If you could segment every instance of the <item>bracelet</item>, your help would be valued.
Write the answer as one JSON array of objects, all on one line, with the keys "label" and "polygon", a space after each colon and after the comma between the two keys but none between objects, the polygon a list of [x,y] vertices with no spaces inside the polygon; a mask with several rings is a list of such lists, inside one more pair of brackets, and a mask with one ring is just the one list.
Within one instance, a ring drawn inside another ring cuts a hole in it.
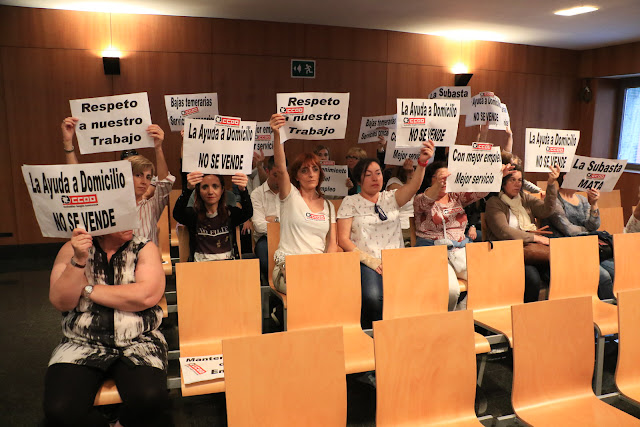
[{"label": "bracelet", "polygon": [[424,163],[421,163],[419,159],[417,162],[418,165],[422,167],[426,167],[428,163],[428,161]]},{"label": "bracelet", "polygon": [[70,260],[70,264],[75,267],[82,269],[83,269],[86,267],[86,263],[84,264],[80,264],[76,261],[74,257],[72,256]]},{"label": "bracelet", "polygon": [[75,148],[73,144],[70,149],[67,149],[63,147],[63,151],[67,153],[71,153],[74,152]]}]

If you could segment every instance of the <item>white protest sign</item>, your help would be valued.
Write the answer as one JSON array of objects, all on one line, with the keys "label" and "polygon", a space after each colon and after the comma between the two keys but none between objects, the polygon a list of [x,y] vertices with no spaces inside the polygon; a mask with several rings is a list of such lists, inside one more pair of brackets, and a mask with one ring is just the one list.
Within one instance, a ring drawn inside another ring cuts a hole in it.
[{"label": "white protest sign", "polygon": [[185,385],[217,379],[224,379],[224,369],[223,354],[216,355],[193,357],[180,357],[179,360],[183,380]]},{"label": "white protest sign", "polygon": [[40,228],[44,237],[70,237],[74,228],[83,228],[92,235],[97,236],[120,231],[132,230],[138,228],[138,219],[131,166],[130,162],[124,160],[113,162],[59,165],[22,165],[22,171]]},{"label": "white protest sign", "polygon": [[525,139],[525,157],[524,168],[525,172],[549,172],[549,166],[558,165],[562,172],[568,172],[580,138],[580,131],[530,128],[527,128]]},{"label": "white protest sign", "polygon": [[501,103],[501,111],[499,114],[499,118],[498,122],[490,122],[488,129],[491,130],[506,130],[509,125],[510,127],[510,118],[506,104]]},{"label": "white protest sign", "polygon": [[323,163],[322,167],[325,176],[324,181],[321,186],[321,189],[325,196],[329,196],[346,197],[348,194],[348,190],[346,186],[346,181],[348,178],[348,167],[345,165],[324,165]]},{"label": "white protest sign", "polygon": [[451,146],[455,144],[460,114],[460,101],[456,99],[452,100],[444,99],[397,99],[397,115],[398,119],[396,147],[420,147],[426,140],[432,140],[436,146]]},{"label": "white protest sign", "polygon": [[239,171],[247,175],[251,173],[256,123],[255,121],[242,121],[238,117],[216,116],[216,120],[194,119],[186,119],[185,124],[185,130],[183,140],[183,172],[199,171],[208,174],[232,175]]},{"label": "white protest sign", "polygon": [[437,88],[429,94],[428,99],[456,99],[460,100],[460,115],[468,115],[471,108],[471,86],[466,86],[462,87],[458,86],[442,86]]},{"label": "white protest sign", "polygon": [[451,174],[447,179],[447,192],[495,192],[500,191],[502,179],[502,160],[500,152],[500,147],[493,147],[492,144],[481,142],[474,142],[471,146],[455,145],[449,149],[449,154],[448,169]]},{"label": "white protest sign", "polygon": [[277,94],[277,111],[285,116],[286,122],[280,129],[281,144],[290,139],[320,140],[335,139],[344,139],[346,131],[350,93],[330,93],[308,92],[306,93],[283,93]]},{"label": "white protest sign", "polygon": [[583,191],[593,188],[603,192],[612,192],[626,166],[628,160],[613,160],[601,158],[595,158],[575,155],[573,158],[569,172],[564,176],[562,188]]},{"label": "white protest sign", "polygon": [[170,128],[172,132],[178,132],[183,129],[185,119],[188,118],[214,119],[218,112],[218,100],[217,93],[199,93],[196,94],[165,95],[165,105]]},{"label": "white protest sign", "polygon": [[396,127],[394,126],[389,129],[390,135],[387,142],[384,161],[385,165],[395,165],[402,166],[407,158],[411,160],[416,167],[420,152],[420,147],[396,147]]},{"label": "white protest sign", "polygon": [[500,99],[492,92],[482,92],[471,98],[471,108],[469,112],[466,116],[465,126],[468,127],[480,125],[489,122],[489,124],[497,124],[500,119],[500,114],[502,110]]},{"label": "white protest sign", "polygon": [[254,146],[254,151],[259,152],[261,149],[266,157],[274,155],[273,146],[274,139],[273,136],[273,131],[270,125],[270,122],[266,121],[267,122],[257,122],[256,126],[256,130]]},{"label": "white protest sign", "polygon": [[153,137],[148,136],[146,129],[152,124],[150,114],[147,92],[131,94],[73,100],[69,100],[72,116],[79,118],[76,128],[76,133],[80,154],[118,151],[137,148],[154,147]]},{"label": "white protest sign", "polygon": [[383,116],[363,117],[361,123],[358,141],[360,143],[379,142],[378,136],[382,136],[388,140],[390,134],[390,130],[396,128],[396,115],[387,115]]}]

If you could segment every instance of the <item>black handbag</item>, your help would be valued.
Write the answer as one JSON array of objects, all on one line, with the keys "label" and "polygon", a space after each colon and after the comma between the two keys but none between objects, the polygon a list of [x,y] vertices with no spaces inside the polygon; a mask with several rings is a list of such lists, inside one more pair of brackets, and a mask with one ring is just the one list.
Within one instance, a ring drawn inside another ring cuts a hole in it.
[{"label": "black handbag", "polygon": [[599,250],[599,256],[600,262],[613,258],[613,236],[606,231],[594,231],[589,234],[598,236]]}]

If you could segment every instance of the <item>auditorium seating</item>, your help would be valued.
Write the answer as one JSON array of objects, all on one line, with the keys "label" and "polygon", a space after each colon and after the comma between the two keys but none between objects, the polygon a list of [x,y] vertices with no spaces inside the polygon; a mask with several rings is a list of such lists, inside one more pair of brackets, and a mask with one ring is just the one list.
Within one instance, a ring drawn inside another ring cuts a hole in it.
[{"label": "auditorium seating", "polygon": [[600,226],[598,230],[603,230],[613,234],[623,233],[625,224],[624,223],[623,208],[619,206],[617,207],[602,207],[599,209],[600,213]]},{"label": "auditorium seating", "polygon": [[614,234],[614,252],[615,268],[614,291],[614,295],[621,291],[636,289],[640,289],[640,271],[636,262],[638,262],[638,254],[640,254],[640,233],[630,233],[626,234]]},{"label": "auditorium seating", "polygon": [[283,324],[284,330],[287,330],[287,294],[282,293],[277,290],[276,289],[273,283],[273,271],[275,266],[274,253],[279,246],[280,234],[280,222],[269,222],[267,225],[268,258],[268,277],[269,285],[273,293],[282,301],[283,307]]},{"label": "auditorium seating", "polygon": [[640,362],[640,319],[640,289],[619,292],[617,295],[618,309],[619,337],[618,360],[615,375],[616,386],[622,395],[631,400],[637,405],[640,405]]},{"label": "auditorium seating", "polygon": [[174,247],[179,245],[179,243],[177,231],[177,227],[178,223],[173,216],[173,210],[176,202],[179,196],[181,195],[182,191],[181,189],[174,189],[170,191],[169,200],[169,210],[170,232],[170,246]]},{"label": "auditorium seating", "polygon": [[173,274],[173,269],[170,251],[170,241],[168,211],[168,207],[165,207],[161,215],[157,225],[158,241],[158,249],[161,256],[163,269],[166,276],[169,276]]}]

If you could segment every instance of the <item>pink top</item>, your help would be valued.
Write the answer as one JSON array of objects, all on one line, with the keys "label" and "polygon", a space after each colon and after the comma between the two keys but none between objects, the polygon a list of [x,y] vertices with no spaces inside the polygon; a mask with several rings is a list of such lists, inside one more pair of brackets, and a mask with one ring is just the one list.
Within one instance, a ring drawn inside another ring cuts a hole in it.
[{"label": "pink top", "polygon": [[464,207],[473,203],[489,194],[490,193],[462,192],[457,193],[448,193],[449,201],[447,204],[441,204],[422,193],[415,196],[414,203],[414,213],[416,228],[416,235],[423,238],[435,240],[446,238],[455,241],[462,241],[465,237],[465,230],[467,222],[467,216],[464,210]]}]

